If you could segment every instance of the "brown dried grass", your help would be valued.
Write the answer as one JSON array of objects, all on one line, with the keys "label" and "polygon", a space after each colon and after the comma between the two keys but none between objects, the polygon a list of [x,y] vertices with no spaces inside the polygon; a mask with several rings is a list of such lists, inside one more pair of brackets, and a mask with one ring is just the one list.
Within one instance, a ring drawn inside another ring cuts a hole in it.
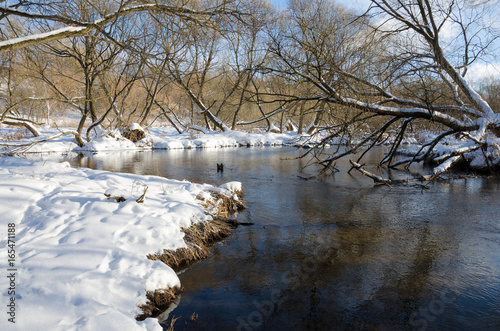
[{"label": "brown dried grass", "polygon": [[144,131],[136,129],[136,130],[129,131],[125,131],[122,135],[127,139],[133,142],[136,142],[144,138],[145,136],[145,135]]},{"label": "brown dried grass", "polygon": [[[233,223],[222,220],[216,220],[208,222],[193,224],[188,228],[181,229],[185,234],[185,240],[187,247],[174,250],[165,250],[160,254],[151,254],[147,256],[148,259],[162,261],[176,271],[182,270],[195,262],[210,257],[209,248],[215,243],[223,239],[231,234],[231,230],[235,227]],[[149,317],[155,317],[168,308],[171,303],[174,302],[181,290],[174,288],[174,289],[150,291],[147,292],[147,303],[139,306],[143,313],[135,318],[138,320],[143,320]]]},{"label": "brown dried grass", "polygon": [[149,291],[146,293],[147,301],[146,303],[138,306],[142,311],[142,314],[137,316],[135,320],[142,321],[146,319],[146,318],[159,316],[163,311],[167,309],[170,305],[177,297],[181,293],[181,289],[175,288],[169,289],[160,289],[153,291]]},{"label": "brown dried grass", "polygon": [[174,331],[174,326],[176,321],[180,318],[182,317],[180,316],[178,317],[173,317],[170,322],[170,324],[167,329],[166,331]]},{"label": "brown dried grass", "polygon": [[184,240],[185,240],[187,247],[174,250],[165,250],[160,254],[153,254],[147,255],[148,259],[162,261],[176,271],[182,270],[194,262],[210,257],[209,248],[215,243],[229,236],[234,225],[229,222],[222,220],[216,220],[208,222],[193,224],[188,228],[183,228],[182,230],[185,234]]},{"label": "brown dried grass", "polygon": [[31,137],[32,135],[30,131],[26,129],[22,128],[22,129],[15,130],[8,132],[0,133],[0,141],[14,141],[21,140],[28,137]]},{"label": "brown dried grass", "polygon": [[202,196],[198,196],[197,198],[202,206],[203,206],[207,209],[211,209],[215,213],[214,217],[221,219],[228,219],[230,215],[232,215],[246,209],[246,207],[244,203],[240,201],[243,193],[242,191],[235,193],[239,199],[234,199],[230,197],[215,191],[210,191],[211,199],[206,199]]}]

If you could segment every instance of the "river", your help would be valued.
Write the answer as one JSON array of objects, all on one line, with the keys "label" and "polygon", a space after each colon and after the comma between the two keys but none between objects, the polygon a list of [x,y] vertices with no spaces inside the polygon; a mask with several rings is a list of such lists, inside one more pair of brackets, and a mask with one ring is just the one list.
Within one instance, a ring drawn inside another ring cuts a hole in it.
[{"label": "river", "polygon": [[[304,168],[308,163],[307,159],[283,160],[298,155],[304,150],[284,148],[242,148],[178,150],[145,152],[103,153],[71,159],[73,165],[113,171],[159,175],[170,178],[218,185],[230,181],[243,182],[245,202],[248,208],[237,219],[256,225],[239,227],[232,236],[212,248],[212,257],[192,266],[180,275],[184,291],[177,306],[162,318],[180,317],[175,324],[175,329],[240,330],[363,330],[369,329],[436,330],[500,330],[500,180],[496,178],[461,179],[432,183],[428,189],[413,185],[388,187],[383,185],[375,186],[372,181],[358,173],[349,175],[347,161],[338,162],[337,166],[340,171],[329,176],[306,180],[310,176],[319,173],[315,166]],[[215,164],[223,162],[224,173],[217,173]],[[378,155],[372,155],[367,162],[374,162]]]}]

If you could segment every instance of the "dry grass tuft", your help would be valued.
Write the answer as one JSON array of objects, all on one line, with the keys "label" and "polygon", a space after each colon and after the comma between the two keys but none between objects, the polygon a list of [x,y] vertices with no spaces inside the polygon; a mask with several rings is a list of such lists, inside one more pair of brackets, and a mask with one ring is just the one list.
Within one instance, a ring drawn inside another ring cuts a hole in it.
[{"label": "dry grass tuft", "polygon": [[212,196],[217,200],[217,205],[219,213],[218,217],[226,218],[235,213],[246,209],[246,206],[240,201],[216,192],[211,192]]},{"label": "dry grass tuft", "polygon": [[174,251],[170,250],[165,250],[160,254],[147,255],[147,258],[153,260],[158,260],[163,262],[171,267],[175,270],[178,271],[188,266],[193,262],[204,259],[209,257],[208,252],[202,248],[194,245],[188,245],[188,248],[180,248]]},{"label": "dry grass tuft", "polygon": [[180,318],[182,317],[180,316],[178,317],[174,317],[171,319],[169,327],[168,326],[167,331],[174,331],[174,326],[176,321]]},{"label": "dry grass tuft", "polygon": [[242,189],[238,191],[236,191],[234,192],[240,200],[242,200],[243,194],[243,189]]},{"label": "dry grass tuft", "polygon": [[188,228],[183,228],[182,230],[185,234],[185,240],[187,247],[174,250],[165,250],[160,254],[153,254],[147,255],[148,259],[162,261],[176,271],[182,270],[192,264],[192,263],[209,257],[210,255],[208,250],[213,244],[229,236],[234,226],[231,222],[222,220],[215,220],[208,222],[193,224]]},{"label": "dry grass tuft", "polygon": [[123,132],[122,136],[129,140],[133,142],[136,142],[145,138],[145,134],[144,131],[136,129],[135,130]]},{"label": "dry grass tuft", "polygon": [[32,137],[32,135],[30,131],[26,129],[22,129],[14,130],[6,132],[0,133],[0,141],[14,141],[21,140],[28,137]]},{"label": "dry grass tuft", "polygon": [[237,192],[238,199],[225,195],[215,191],[209,191],[211,199],[207,199],[202,196],[198,196],[197,199],[200,200],[200,204],[210,211],[210,214],[215,215],[216,218],[221,219],[228,219],[230,215],[232,215],[246,209],[246,207],[244,203],[240,201],[243,192]]},{"label": "dry grass tuft", "polygon": [[146,303],[139,306],[143,313],[137,316],[135,320],[142,321],[146,319],[146,318],[153,317],[160,315],[164,310],[168,308],[181,292],[181,289],[176,288],[166,289],[160,289],[153,291],[149,291],[146,293],[147,301]]}]

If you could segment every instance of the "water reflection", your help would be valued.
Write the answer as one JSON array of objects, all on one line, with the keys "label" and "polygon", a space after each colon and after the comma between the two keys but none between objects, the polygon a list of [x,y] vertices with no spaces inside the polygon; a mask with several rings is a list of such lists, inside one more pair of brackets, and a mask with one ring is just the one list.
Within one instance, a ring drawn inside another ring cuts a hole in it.
[{"label": "water reflection", "polygon": [[[419,187],[400,187],[374,186],[371,180],[356,174],[348,175],[349,164],[340,162],[336,165],[342,171],[316,180],[303,180],[299,178],[317,174],[314,166],[302,170],[305,160],[286,161],[282,158],[298,155],[299,151],[289,148],[247,148],[238,149],[187,150],[83,156],[71,160],[74,164],[98,169],[156,175],[218,185],[235,179],[243,182],[246,203],[249,209],[240,216],[240,220],[255,222],[256,226],[239,228],[234,235],[214,248],[212,258],[194,265],[180,276],[185,292],[177,308],[169,314],[182,317],[176,324],[176,329],[183,329],[193,312],[199,315],[195,327],[213,330],[228,329],[252,330],[257,329],[343,330],[364,329],[500,329],[500,224],[498,203],[500,183],[498,179],[470,179],[431,184],[429,190],[422,191]],[[216,163],[224,162],[224,173],[216,173]],[[376,162],[378,155],[372,155],[372,160]],[[400,178],[402,173],[392,173]]]}]

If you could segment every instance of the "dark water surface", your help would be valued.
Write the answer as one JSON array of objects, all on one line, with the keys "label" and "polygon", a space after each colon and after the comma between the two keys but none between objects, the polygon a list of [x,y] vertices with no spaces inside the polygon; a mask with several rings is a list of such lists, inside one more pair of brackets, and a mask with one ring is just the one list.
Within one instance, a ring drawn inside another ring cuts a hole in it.
[{"label": "dark water surface", "polygon": [[[180,150],[114,154],[100,154],[71,161],[74,165],[114,171],[159,175],[170,178],[218,185],[234,180],[243,182],[245,202],[249,208],[237,219],[256,223],[252,226],[239,227],[232,236],[212,249],[212,258],[199,262],[180,275],[184,291],[177,307],[163,318],[181,317],[175,324],[175,329],[246,330],[500,330],[500,179],[463,179],[431,184],[427,191],[417,186],[374,186],[371,180],[358,174],[347,175],[347,163],[338,163],[339,172],[332,176],[308,180],[300,179],[318,173],[314,166],[301,171],[307,160],[286,161],[281,158],[300,155],[294,148],[242,148],[233,149]],[[216,173],[216,164],[222,162],[226,166],[223,174]],[[189,320],[194,313],[198,316],[195,322]]]}]

